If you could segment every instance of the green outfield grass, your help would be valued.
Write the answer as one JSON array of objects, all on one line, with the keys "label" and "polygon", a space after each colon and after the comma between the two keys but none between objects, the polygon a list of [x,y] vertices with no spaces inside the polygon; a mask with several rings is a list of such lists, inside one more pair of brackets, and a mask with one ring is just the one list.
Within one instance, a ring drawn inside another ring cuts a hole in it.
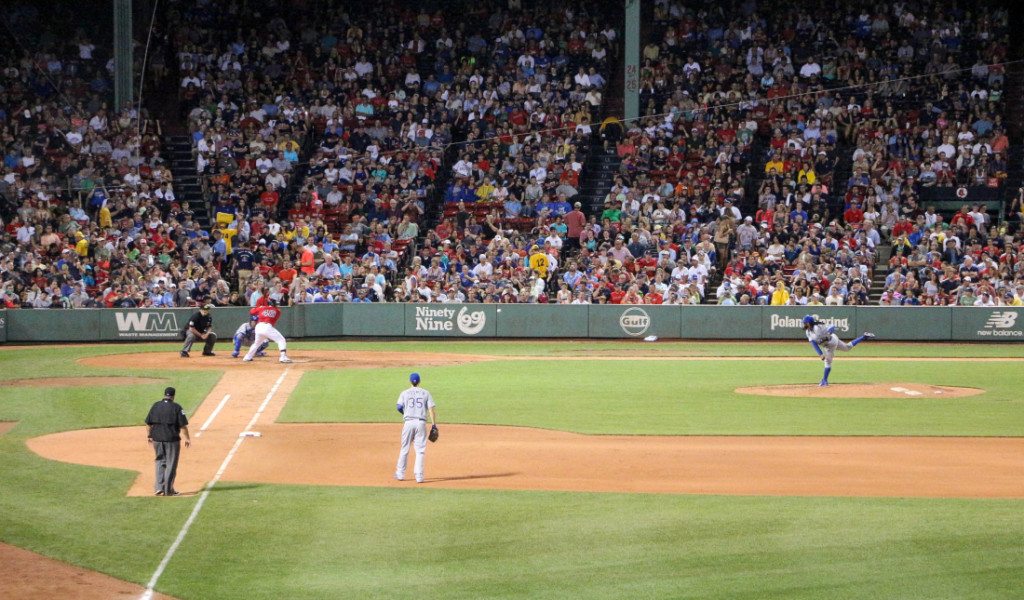
[{"label": "green outfield grass", "polygon": [[[180,598],[708,598],[1015,598],[1024,587],[1024,501],[736,497],[283,486],[228,483],[217,486],[157,588]],[[833,382],[905,381],[986,388],[983,396],[938,400],[796,400],[735,395],[736,386],[817,381],[821,366],[817,361],[543,361],[544,356],[641,353],[667,355],[808,356],[807,344],[470,342],[319,342],[295,344],[296,348],[447,352],[496,355],[534,355],[540,359],[423,368],[424,384],[437,397],[442,422],[515,424],[598,433],[663,433],[1024,435],[1024,407],[1018,396],[1021,362],[970,362],[971,357],[1024,357],[1023,345],[866,344],[836,359]],[[20,421],[16,428],[0,438],[0,540],[131,581],[145,584],[197,499],[125,498],[134,473],[50,462],[26,450],[26,438],[73,428],[137,425],[165,383],[102,388],[0,388],[0,421]],[[281,417],[293,421],[394,421],[394,397],[404,387],[409,368],[308,372]],[[190,411],[220,377],[216,372],[156,372],[132,369],[130,355],[120,370],[80,367],[74,359],[92,354],[175,351],[175,345],[160,344],[33,348],[0,352],[0,379],[78,375],[137,375],[169,378]],[[958,356],[966,360],[944,363],[856,361],[855,356]]]},{"label": "green outfield grass", "polygon": [[[441,422],[520,425],[587,433],[678,434],[867,435],[1024,435],[1024,406],[1018,380],[1008,375],[1021,368],[1012,362],[903,362],[853,361],[842,355],[834,361],[832,383],[894,382],[979,387],[988,390],[982,395],[962,398],[834,399],[765,397],[734,393],[736,387],[797,383],[816,383],[821,377],[821,363],[765,360],[725,361],[548,361],[540,360],[479,363],[447,367],[423,367],[423,384],[436,398]],[[293,422],[392,422],[398,419],[393,402],[404,387],[410,367],[364,371],[320,371],[306,374],[279,420]]]}]

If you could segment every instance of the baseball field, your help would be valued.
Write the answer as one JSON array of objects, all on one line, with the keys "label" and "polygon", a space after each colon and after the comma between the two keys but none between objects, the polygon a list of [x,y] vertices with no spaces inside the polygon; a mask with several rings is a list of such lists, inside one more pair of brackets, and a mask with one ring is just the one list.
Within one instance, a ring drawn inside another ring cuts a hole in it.
[{"label": "baseball field", "polygon": [[[177,598],[1017,598],[1024,587],[1024,344],[981,345],[866,343],[836,358],[829,388],[817,388],[822,366],[806,343],[346,341],[290,344],[291,366],[267,359],[246,365],[230,359],[224,345],[217,357],[181,359],[171,344],[0,347],[0,597],[128,598],[151,590]],[[152,452],[140,422],[168,384],[188,413],[194,445],[182,451],[176,499],[152,496]],[[442,438],[427,448],[425,483],[392,479],[401,426],[394,400],[416,370],[436,401]]]}]

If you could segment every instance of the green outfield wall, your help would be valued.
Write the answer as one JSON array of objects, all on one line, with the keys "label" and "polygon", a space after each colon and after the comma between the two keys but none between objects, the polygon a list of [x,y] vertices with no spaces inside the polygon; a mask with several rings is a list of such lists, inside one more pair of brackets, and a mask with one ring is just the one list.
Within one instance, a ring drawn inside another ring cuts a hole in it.
[{"label": "green outfield wall", "polygon": [[[1024,342],[1024,309],[1009,307],[986,308],[974,307],[766,307],[577,305],[415,304],[313,304],[285,308],[277,327],[287,338],[360,337],[557,338],[642,338],[653,335],[663,339],[804,339],[801,318],[809,313],[834,327],[844,340],[869,330],[888,340],[971,341]],[[179,341],[195,309],[87,309],[83,310],[0,310],[0,342]],[[214,308],[214,330],[221,339],[230,339],[239,325],[248,319],[248,308]]]}]

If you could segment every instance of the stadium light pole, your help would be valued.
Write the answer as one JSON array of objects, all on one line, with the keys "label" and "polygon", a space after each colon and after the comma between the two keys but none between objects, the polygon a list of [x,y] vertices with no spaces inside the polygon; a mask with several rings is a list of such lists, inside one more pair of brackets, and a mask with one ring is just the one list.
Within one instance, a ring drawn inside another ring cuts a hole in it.
[{"label": "stadium light pole", "polygon": [[133,101],[133,54],[132,41],[133,37],[132,24],[132,0],[113,0],[113,32],[114,82],[114,110],[118,112],[130,106]]},{"label": "stadium light pole", "polygon": [[624,70],[624,116],[627,120],[636,119],[639,115],[639,52],[640,34],[641,0],[625,0],[625,9],[624,54],[625,61]]}]

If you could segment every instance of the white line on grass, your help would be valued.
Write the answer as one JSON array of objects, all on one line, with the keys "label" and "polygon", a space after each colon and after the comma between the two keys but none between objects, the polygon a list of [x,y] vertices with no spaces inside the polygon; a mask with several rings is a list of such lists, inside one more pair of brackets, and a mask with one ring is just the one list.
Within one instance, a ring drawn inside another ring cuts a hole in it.
[{"label": "white line on grass", "polygon": [[[206,485],[190,515],[179,532],[176,538],[159,564],[148,583],[141,600],[152,600],[156,584],[172,558],[183,541],[203,506],[210,492],[222,476],[237,451],[246,437],[240,435],[222,463],[212,480]],[[248,432],[255,424],[283,382],[291,367],[287,367],[271,388],[264,400],[242,433]]]},{"label": "white line on grass", "polygon": [[226,404],[230,398],[230,394],[226,394],[222,400],[204,423],[196,434],[196,437],[201,437],[202,433],[209,427]]}]

